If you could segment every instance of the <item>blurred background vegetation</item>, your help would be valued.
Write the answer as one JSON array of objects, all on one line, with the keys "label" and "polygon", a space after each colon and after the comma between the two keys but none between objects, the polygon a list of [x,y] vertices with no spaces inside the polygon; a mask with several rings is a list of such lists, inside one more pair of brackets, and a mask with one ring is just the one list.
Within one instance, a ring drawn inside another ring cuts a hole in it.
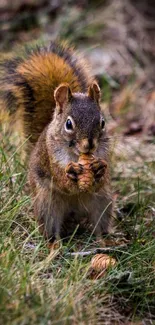
[{"label": "blurred background vegetation", "polygon": [[155,4],[153,0],[119,0],[115,1],[111,0],[81,0],[77,1],[69,0],[0,0],[0,49],[4,55],[13,51],[18,51],[18,45],[35,42],[48,42],[56,38],[67,39],[74,44],[85,53],[92,66],[94,74],[98,77],[101,85],[104,89],[103,100],[108,102],[111,114],[124,129],[125,134],[133,134],[143,132],[149,137],[155,135],[155,111],[154,107],[155,99],[154,83],[155,79],[154,65],[155,59]]}]

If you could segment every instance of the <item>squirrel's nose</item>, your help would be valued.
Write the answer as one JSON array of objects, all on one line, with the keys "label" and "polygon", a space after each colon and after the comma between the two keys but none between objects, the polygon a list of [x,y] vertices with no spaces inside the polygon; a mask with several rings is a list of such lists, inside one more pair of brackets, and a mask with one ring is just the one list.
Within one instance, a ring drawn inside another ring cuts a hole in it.
[{"label": "squirrel's nose", "polygon": [[89,150],[93,149],[94,147],[93,139],[91,138],[88,139],[88,144]]},{"label": "squirrel's nose", "polygon": [[83,139],[81,145],[81,151],[85,153],[88,153],[89,151],[94,149],[95,147],[94,142],[92,138],[87,138],[89,139]]}]

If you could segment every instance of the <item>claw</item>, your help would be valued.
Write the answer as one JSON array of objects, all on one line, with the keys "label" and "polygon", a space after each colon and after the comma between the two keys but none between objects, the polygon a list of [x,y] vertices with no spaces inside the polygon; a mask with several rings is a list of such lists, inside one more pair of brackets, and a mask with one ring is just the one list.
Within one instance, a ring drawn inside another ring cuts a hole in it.
[{"label": "claw", "polygon": [[70,162],[66,168],[66,172],[67,176],[68,177],[73,180],[76,181],[78,181],[78,177],[81,173],[82,175],[83,170],[83,166],[82,165],[77,163],[71,162],[71,164]]},{"label": "claw", "polygon": [[103,160],[100,159],[96,160],[90,164],[90,167],[94,173],[95,180],[99,181],[104,175],[106,167],[107,167],[107,163]]}]

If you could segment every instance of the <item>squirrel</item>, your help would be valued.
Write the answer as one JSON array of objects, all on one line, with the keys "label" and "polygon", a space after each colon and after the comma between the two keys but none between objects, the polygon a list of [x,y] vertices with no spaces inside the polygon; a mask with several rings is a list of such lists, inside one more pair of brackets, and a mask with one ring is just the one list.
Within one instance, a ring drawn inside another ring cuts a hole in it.
[{"label": "squirrel", "polygon": [[[69,227],[75,220],[78,225],[86,218],[97,237],[110,232],[113,213],[113,202],[109,172],[109,140],[105,125],[105,120],[100,105],[101,91],[96,79],[91,75],[89,67],[83,58],[72,47],[65,43],[54,41],[49,46],[39,47],[32,50],[27,50],[24,57],[18,57],[4,61],[2,65],[3,71],[3,76],[1,80],[1,86],[5,105],[10,114],[19,119],[23,129],[24,135],[27,140],[27,150],[29,159],[28,176],[29,185],[33,195],[34,214],[38,221],[40,230],[49,242],[67,236]],[[91,165],[94,174],[95,184],[91,193],[80,192],[77,183],[78,177],[82,172],[82,166],[78,162],[80,153],[93,153],[95,160]],[[108,163],[103,175],[103,165],[101,159]],[[67,174],[65,169],[67,164],[71,164]]]}]

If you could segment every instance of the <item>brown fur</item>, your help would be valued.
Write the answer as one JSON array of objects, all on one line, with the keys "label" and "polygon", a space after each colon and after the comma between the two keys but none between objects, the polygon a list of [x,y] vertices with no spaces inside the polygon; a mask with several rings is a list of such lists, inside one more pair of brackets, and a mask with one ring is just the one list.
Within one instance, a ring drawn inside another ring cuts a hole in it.
[{"label": "brown fur", "polygon": [[34,144],[43,130],[52,118],[55,106],[54,91],[61,83],[68,83],[73,92],[86,92],[88,83],[92,81],[93,79],[89,71],[87,64],[79,54],[75,52],[73,48],[68,47],[66,43],[53,43],[47,48],[38,47],[27,54],[25,52],[25,58],[18,58],[4,61],[0,65],[3,76],[0,81],[1,89],[3,92],[3,101],[9,111],[12,114],[20,112],[20,120],[24,122],[24,133],[26,138],[29,138],[30,143]]},{"label": "brown fur", "polygon": [[[109,160],[108,155],[109,151],[107,134],[105,129],[101,129],[102,116],[99,101],[101,96],[99,87],[96,81],[92,77],[86,64],[81,57],[77,55],[75,51],[65,45],[52,43],[50,47],[41,49],[29,53],[26,59],[18,59],[8,62],[3,65],[4,75],[2,86],[5,102],[11,115],[16,110],[22,123],[25,136],[30,138],[29,150],[33,147],[29,163],[29,170],[28,177],[34,198],[34,212],[37,217],[41,230],[48,239],[58,238],[67,235],[65,224],[72,224],[73,215],[77,223],[82,223],[85,217],[98,236],[109,231],[111,222],[112,213],[112,199],[110,187],[109,168],[107,168],[103,177],[100,172],[100,158],[105,160],[109,164]],[[78,187],[78,183],[76,178],[82,171],[78,160],[80,152],[87,153],[93,152],[96,159],[92,167],[95,179],[96,180],[91,193],[81,193]],[[74,172],[74,181],[71,174],[66,174],[65,169],[68,163],[72,163],[71,173]],[[12,108],[10,99],[14,99]]]}]

